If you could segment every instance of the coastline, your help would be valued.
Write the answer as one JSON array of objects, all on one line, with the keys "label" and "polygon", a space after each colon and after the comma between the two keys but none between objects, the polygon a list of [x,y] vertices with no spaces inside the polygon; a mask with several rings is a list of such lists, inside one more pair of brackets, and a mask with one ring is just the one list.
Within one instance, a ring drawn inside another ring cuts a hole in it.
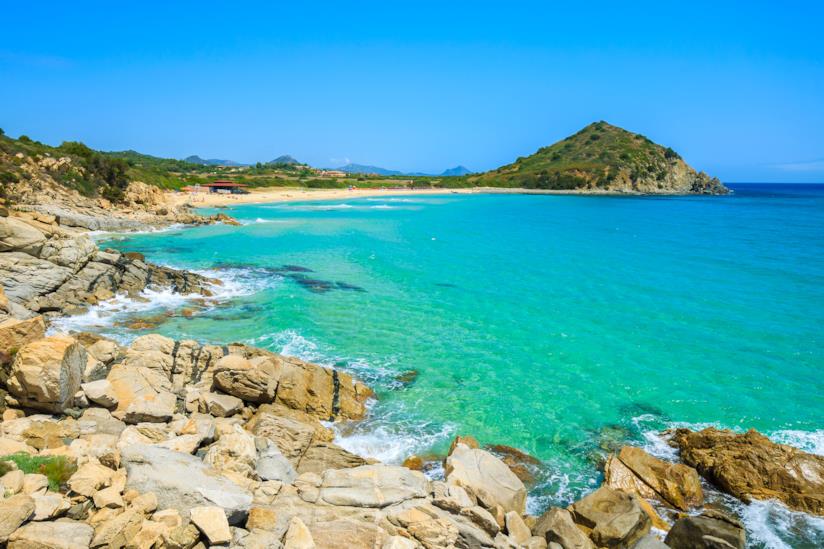
[{"label": "coastline", "polygon": [[[231,383],[227,381],[225,385],[221,386],[213,387],[206,385],[202,387],[201,395],[197,399],[196,410],[190,414],[205,413],[212,411],[212,406],[215,406],[215,410],[219,409],[217,404],[213,404],[213,400],[229,395],[244,401],[246,408],[261,414],[266,414],[267,412],[257,408],[255,400],[245,400],[248,396],[245,391],[246,381],[234,383],[235,375],[244,380],[250,367],[246,365],[239,368],[228,368],[228,364],[226,371],[231,371],[231,375],[227,374],[228,378]],[[136,360],[137,355],[146,351],[158,352],[166,356],[171,357],[171,359],[164,359],[160,362],[170,362],[174,364],[178,356],[177,348],[185,348],[192,345],[194,349],[205,348],[219,357],[217,349],[212,349],[206,345],[202,345],[195,347],[190,343],[179,341],[175,337],[175,341],[168,341],[164,339],[159,339],[159,336],[143,336],[137,346],[122,346],[117,352],[127,355],[133,354]],[[481,527],[481,532],[485,525],[495,532],[495,528],[491,526],[489,522],[484,522],[488,517],[481,512],[483,511],[497,515],[497,507],[486,508],[478,498],[474,498],[474,500],[463,500],[464,502],[471,501],[474,505],[462,507],[458,506],[459,511],[456,515],[451,513],[447,516],[439,517],[444,520],[454,521],[458,528],[464,528],[464,529]],[[332,470],[337,471],[345,470],[346,468],[365,467],[371,467],[377,464],[357,465],[353,467],[352,464],[357,463],[362,463],[358,460],[361,456],[356,456],[351,452],[345,453],[336,448],[329,450],[331,444],[335,443],[339,444],[338,448],[342,447],[340,440],[336,437],[332,440],[330,440],[328,445],[322,446],[320,441],[312,447],[314,452],[324,452],[324,459],[342,460],[337,464],[345,463],[346,467],[330,469],[326,469],[326,471]],[[558,533],[550,527],[544,528],[549,520],[558,518],[559,517],[545,515],[541,517],[529,516],[525,513],[523,513],[518,505],[515,512],[521,515],[526,522],[526,526],[531,530],[533,535],[529,538],[533,543],[537,544],[530,547],[543,547],[534,538],[542,538],[546,541]],[[299,478],[294,480],[293,484],[297,489],[299,493],[299,501],[293,497],[295,495],[287,492],[283,494],[280,502],[278,504],[287,503],[285,502],[306,506],[306,512],[308,517],[318,509],[323,509],[328,511],[328,508],[314,506],[315,502],[306,500],[303,496],[300,485],[305,489],[323,489],[323,483],[319,486],[312,486],[308,488],[300,483],[306,481],[305,477],[302,482]],[[663,531],[662,525],[668,527],[676,522],[672,520],[670,515],[665,514],[672,511],[667,509],[668,505],[661,506],[656,503],[655,509],[662,514],[661,516],[655,515],[650,515],[648,520],[652,521],[653,527]],[[226,432],[221,435],[226,438],[222,444],[219,437],[212,447],[208,447],[204,441],[202,448],[217,448],[211,453],[216,455],[220,452],[224,451],[224,446],[234,440],[235,442],[243,440],[248,441],[248,439],[244,439],[238,432]],[[334,193],[319,191],[310,191],[305,194],[311,195],[311,198],[302,198],[284,197],[279,201],[306,200],[321,200],[326,199],[333,200],[339,197],[329,195]],[[604,483],[612,492],[602,492],[601,497],[608,501],[611,498],[617,498],[624,502],[623,496],[617,496],[613,493],[618,493],[627,487],[620,484],[620,480],[616,476],[615,484]],[[168,423],[169,427],[164,435],[169,437],[161,443],[165,445],[172,445],[181,444],[185,442],[178,437],[189,436],[191,435],[176,433],[170,430],[172,424]],[[434,488],[432,494],[428,495],[426,501],[422,503],[418,496],[408,501],[416,501],[424,505],[436,507],[440,509],[438,502],[447,505],[437,495]],[[433,191],[408,191],[402,196],[419,195],[433,195],[452,194],[451,190],[435,190]],[[323,531],[327,526],[319,524],[315,524],[310,522],[304,518],[307,523],[308,528],[315,537],[322,539]],[[390,475],[397,471],[396,465],[380,465],[379,475]],[[464,438],[467,442],[465,444],[466,448],[462,448],[459,453],[463,453],[472,450],[486,451],[482,448],[471,448],[472,444],[470,438]],[[301,419],[304,420],[304,425],[310,426],[320,432],[313,420],[301,414]],[[392,193],[391,194],[396,195],[396,191],[380,191],[374,190],[374,194],[364,194],[358,196],[379,196]],[[261,351],[247,347],[241,354],[251,357]],[[297,411],[304,415],[308,410],[312,410],[314,405],[302,404]],[[641,518],[634,524],[642,530],[647,528],[647,519]],[[236,471],[229,469],[223,473],[226,478],[235,481],[237,477],[233,476]],[[497,532],[510,534],[510,527],[506,526],[506,520],[503,525],[499,525]],[[454,193],[457,194],[472,194],[478,192],[482,193],[488,191],[472,189],[464,193]],[[539,192],[535,194],[582,194],[577,192],[569,193],[547,192]],[[617,457],[612,460],[615,467],[621,467],[622,461]],[[458,520],[455,516],[465,516],[470,517],[469,523]],[[520,194],[521,190],[506,190],[506,194]],[[574,526],[573,522],[567,521],[568,516],[564,515],[563,521],[569,526]],[[480,538],[482,535],[477,529],[472,531],[472,535]],[[325,409],[316,419],[326,420]],[[490,454],[495,459],[503,459],[504,464],[509,465],[504,458]],[[211,370],[217,366],[216,364],[206,368],[216,373],[218,370]],[[321,471],[321,478],[325,481],[326,474],[325,471]],[[254,528],[247,524],[247,529],[254,534]],[[472,457],[482,456],[488,460],[487,454],[478,454]],[[410,468],[414,467],[414,462],[412,461],[406,464]],[[123,367],[113,371],[123,374]],[[259,450],[258,455],[258,460],[263,459],[263,455]],[[301,473],[300,468],[300,460],[296,465],[298,469],[297,473]],[[285,483],[282,489],[286,489],[291,486]],[[334,396],[326,399],[334,403]],[[135,417],[143,419],[143,416],[135,413]],[[362,394],[366,389],[360,390],[354,392]],[[127,406],[121,411],[125,413],[129,410]],[[214,420],[221,424],[222,420],[218,420],[218,415]],[[282,525],[278,527],[288,529],[288,525]],[[448,482],[449,473],[447,471],[445,480]],[[116,368],[118,363],[113,363],[111,368]],[[96,341],[89,346],[91,347],[100,342]],[[351,418],[356,422],[363,417],[358,418]],[[360,411],[352,416],[361,416]],[[275,499],[271,503],[273,506],[278,501]],[[146,410],[141,410],[139,414],[145,414]],[[474,497],[475,495],[470,490],[469,495]],[[270,197],[266,196],[266,201],[271,201]],[[445,460],[448,458],[440,455],[439,457]],[[346,193],[345,197],[351,197],[352,195]],[[145,443],[146,441],[140,439],[139,443]],[[494,469],[496,465],[489,471],[490,475]],[[146,343],[149,341],[153,342],[151,346]],[[656,461],[651,463],[658,465],[660,463]],[[435,480],[434,483],[443,482],[440,480]],[[319,474],[310,471],[308,474]],[[313,369],[320,366],[312,365]],[[171,347],[172,352],[166,352]],[[313,478],[311,481],[313,483],[317,481]],[[440,484],[433,484],[433,486],[440,486]],[[457,505],[453,503],[448,503],[448,505]],[[473,516],[478,520],[471,520]],[[186,396],[178,394],[177,397]],[[387,535],[394,532],[388,531]],[[192,353],[200,355],[199,350],[197,353]],[[483,441],[486,442],[496,442],[494,441]],[[333,457],[326,457],[327,454]],[[663,522],[656,522],[663,519]],[[328,441],[323,441],[324,445]],[[278,535],[281,536],[280,529]],[[233,351],[232,356],[236,355]],[[517,527],[512,526],[513,530]],[[332,374],[323,374],[327,376]],[[342,374],[333,374],[336,376]],[[216,461],[213,465],[219,463]],[[253,515],[250,511],[250,517]],[[380,536],[386,535],[381,533]],[[342,191],[348,193],[350,191]],[[657,457],[653,453],[653,457]],[[143,459],[142,455],[139,459]],[[457,447],[457,444],[452,445]],[[127,456],[128,459],[133,459],[131,458]],[[79,339],[81,337],[76,335]],[[336,369],[331,371],[338,371]],[[416,456],[409,456],[411,458]],[[252,507],[256,509],[259,507]],[[488,545],[481,545],[485,547]],[[231,437],[237,437],[234,439]],[[483,470],[481,473],[485,473]],[[407,537],[402,535],[401,537]],[[515,521],[514,517],[512,520]]]},{"label": "coastline", "polygon": [[316,189],[277,187],[275,188],[253,188],[246,194],[188,193],[165,191],[165,198],[169,205],[174,207],[187,206],[198,208],[223,207],[250,204],[331,200],[344,200],[382,196],[403,197],[481,194],[514,194],[576,196],[679,196],[681,193],[657,193],[653,194],[629,191],[573,190],[560,190],[513,188],[479,187],[468,188],[408,189],[391,188],[383,189],[366,188],[362,189]]}]

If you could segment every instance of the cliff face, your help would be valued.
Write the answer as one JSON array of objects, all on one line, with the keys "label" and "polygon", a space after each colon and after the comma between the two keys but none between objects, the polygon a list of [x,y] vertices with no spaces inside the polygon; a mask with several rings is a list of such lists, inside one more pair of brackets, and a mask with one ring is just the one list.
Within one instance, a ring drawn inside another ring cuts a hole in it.
[{"label": "cliff face", "polygon": [[631,192],[655,194],[725,194],[730,191],[717,179],[693,169],[673,150],[654,143],[645,137],[603,122],[598,122],[589,125],[577,133],[548,147],[544,147],[532,155],[520,158],[513,163],[489,172],[467,178],[474,186],[509,187],[564,190],[585,190],[611,192]]}]

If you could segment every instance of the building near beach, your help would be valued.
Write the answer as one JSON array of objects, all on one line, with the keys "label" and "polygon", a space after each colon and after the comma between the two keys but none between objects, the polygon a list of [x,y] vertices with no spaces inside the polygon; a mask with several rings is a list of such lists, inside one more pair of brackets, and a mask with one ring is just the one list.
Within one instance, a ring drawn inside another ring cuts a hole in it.
[{"label": "building near beach", "polygon": [[201,186],[209,189],[209,192],[227,194],[244,194],[248,192],[246,189],[248,185],[242,183],[238,183],[228,180],[217,180],[213,182],[202,184]]}]

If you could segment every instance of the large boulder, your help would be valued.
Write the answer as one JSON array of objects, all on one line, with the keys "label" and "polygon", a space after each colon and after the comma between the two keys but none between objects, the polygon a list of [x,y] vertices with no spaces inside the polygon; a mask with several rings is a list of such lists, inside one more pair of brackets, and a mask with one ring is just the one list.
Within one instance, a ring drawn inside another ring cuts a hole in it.
[{"label": "large boulder", "polygon": [[591,530],[590,537],[599,547],[630,547],[650,531],[651,525],[651,520],[639,504],[636,496],[602,485],[598,490],[594,491],[572,505],[572,514],[575,522],[582,525]]},{"label": "large boulder", "polygon": [[260,410],[249,422],[246,427],[250,431],[257,436],[264,437],[274,442],[285,457],[290,460],[295,467],[299,464],[301,458],[312,443],[315,436],[315,431],[311,426],[290,418],[284,417]]},{"label": "large boulder", "polygon": [[274,401],[277,387],[277,371],[276,362],[267,360],[254,366],[250,361],[240,355],[227,355],[216,362],[213,374],[214,386],[228,394],[252,403],[270,403]]},{"label": "large boulder", "polygon": [[429,482],[422,473],[409,470],[403,467],[382,465],[366,465],[358,467],[345,469],[329,469],[321,475],[317,493],[317,502],[341,506],[382,508],[414,498],[425,498],[429,492]]},{"label": "large boulder", "polygon": [[11,371],[7,385],[9,392],[24,406],[54,412],[61,412],[72,404],[75,395],[78,391],[82,380],[82,374],[88,360],[86,351],[74,338],[63,336],[53,336],[31,342],[22,347],[16,355],[11,367]]},{"label": "large boulder", "polygon": [[43,338],[45,333],[45,324],[41,316],[37,316],[32,318],[24,320],[12,318],[0,322],[0,364],[4,363],[4,356],[8,360],[20,349],[27,343]]},{"label": "large boulder", "polygon": [[673,439],[680,449],[682,460],[697,469],[699,473],[725,491],[746,502],[756,499],[778,499],[794,510],[824,515],[824,457],[804,452],[792,447],[775,443],[753,430],[743,434],[711,427],[698,432],[693,432],[687,429],[677,429]]},{"label": "large boulder", "polygon": [[18,219],[11,217],[0,217],[0,252],[10,252],[19,251],[30,255],[37,256],[46,240],[46,236],[42,232],[28,224]]},{"label": "large boulder", "polygon": [[252,502],[252,496],[250,492],[223,476],[194,456],[177,452],[163,448],[140,444],[135,444],[122,448],[121,458],[128,474],[127,487],[142,493],[153,492],[157,495],[159,509],[176,509],[187,518],[192,507],[217,506],[223,509],[230,524],[239,524],[244,520]]},{"label": "large boulder", "polygon": [[540,537],[544,537],[548,543],[554,543],[559,545],[564,549],[595,549],[595,545],[574,522],[569,511],[565,509],[557,508],[553,507],[541,516],[533,528],[533,534]]},{"label": "large boulder", "polygon": [[743,549],[746,545],[745,531],[740,522],[718,511],[707,510],[699,516],[690,516],[679,519],[671,528],[665,540],[665,544],[673,549]]},{"label": "large boulder", "polygon": [[74,272],[77,272],[91,260],[97,251],[96,245],[86,236],[75,236],[77,237],[53,238],[44,243],[39,253],[39,257],[61,266],[69,268]]},{"label": "large boulder", "polygon": [[499,459],[487,451],[471,447],[459,442],[446,460],[446,480],[449,485],[459,486],[464,488],[474,495],[489,510],[499,505],[506,511],[515,511],[520,514],[525,513],[526,490],[522,481]]},{"label": "large boulder", "polygon": [[697,471],[691,467],[681,464],[668,463],[654,457],[637,447],[624,446],[618,454],[610,457],[605,468],[605,483],[610,487],[636,493],[645,498],[654,498],[681,510],[703,505],[703,492]]}]

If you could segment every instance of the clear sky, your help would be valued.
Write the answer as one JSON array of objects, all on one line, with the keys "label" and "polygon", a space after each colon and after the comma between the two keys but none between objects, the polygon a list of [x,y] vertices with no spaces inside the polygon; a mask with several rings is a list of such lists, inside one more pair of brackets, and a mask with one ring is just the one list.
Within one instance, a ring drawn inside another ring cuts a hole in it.
[{"label": "clear sky", "polygon": [[165,157],[203,156],[248,162],[265,161],[286,153],[317,166],[337,166],[348,161],[410,171],[437,172],[460,163],[478,172],[505,164],[601,119],[641,133],[680,152],[689,163],[727,181],[824,181],[824,3],[820,2],[523,2],[382,2],[1,2],[0,7],[0,127],[13,137],[23,133],[50,144],[76,139],[103,150],[130,149]]}]

